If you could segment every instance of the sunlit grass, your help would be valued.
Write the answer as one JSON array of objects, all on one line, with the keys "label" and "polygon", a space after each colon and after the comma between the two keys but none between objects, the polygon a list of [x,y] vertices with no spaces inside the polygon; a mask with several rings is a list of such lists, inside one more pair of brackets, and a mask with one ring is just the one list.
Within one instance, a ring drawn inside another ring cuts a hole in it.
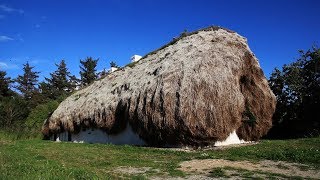
[{"label": "sunlit grass", "polygon": [[[230,148],[223,150],[212,150],[200,151],[200,150],[189,152],[143,147],[128,146],[128,145],[121,146],[106,144],[80,144],[63,142],[59,143],[50,141],[45,141],[37,139],[29,140],[13,140],[0,133],[0,179],[75,179],[112,179],[118,177],[140,179],[156,176],[181,176],[187,175],[178,169],[180,162],[193,159],[202,158],[220,158],[234,160],[243,160],[256,161],[268,159],[269,160],[277,160],[293,162],[301,162],[318,169],[320,166],[320,138],[301,139],[284,141],[280,140],[265,140],[256,145]],[[149,167],[149,170],[142,174],[127,174],[115,171],[114,170],[120,167],[132,167],[136,168]]]}]

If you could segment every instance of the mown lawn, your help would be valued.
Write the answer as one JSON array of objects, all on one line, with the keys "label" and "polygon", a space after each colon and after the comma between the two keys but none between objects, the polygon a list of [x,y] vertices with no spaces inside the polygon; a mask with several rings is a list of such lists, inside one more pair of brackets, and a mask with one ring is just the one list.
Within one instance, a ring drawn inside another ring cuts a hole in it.
[{"label": "mown lawn", "polygon": [[[0,179],[99,179],[129,178],[138,179],[142,179],[157,176],[163,176],[182,177],[186,175],[178,169],[180,162],[193,159],[197,159],[220,158],[232,160],[242,160],[257,161],[266,159],[271,160],[278,160],[292,162],[304,163],[320,170],[320,138],[315,138],[291,140],[275,140],[271,141],[267,140],[263,140],[258,144],[254,145],[230,148],[223,150],[200,150],[189,152],[142,147],[128,146],[129,145],[120,146],[104,144],[81,144],[61,142],[60,143],[35,139],[29,140],[11,140],[0,134]],[[149,167],[146,173],[130,175],[115,171],[118,167]]]}]

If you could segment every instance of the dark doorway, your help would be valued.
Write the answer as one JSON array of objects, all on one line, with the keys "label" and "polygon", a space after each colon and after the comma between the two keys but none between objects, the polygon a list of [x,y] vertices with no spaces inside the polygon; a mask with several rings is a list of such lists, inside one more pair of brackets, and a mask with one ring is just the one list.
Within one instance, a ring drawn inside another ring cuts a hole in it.
[{"label": "dark doorway", "polygon": [[68,130],[67,132],[68,137],[68,141],[71,141],[71,134]]}]

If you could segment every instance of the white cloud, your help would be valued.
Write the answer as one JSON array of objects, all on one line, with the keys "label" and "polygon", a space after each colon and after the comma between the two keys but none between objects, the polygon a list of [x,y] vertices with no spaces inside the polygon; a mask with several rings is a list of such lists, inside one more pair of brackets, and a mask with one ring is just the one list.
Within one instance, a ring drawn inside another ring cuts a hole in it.
[{"label": "white cloud", "polygon": [[19,67],[15,64],[10,64],[9,62],[9,64],[4,62],[0,62],[0,68],[3,69],[18,69]]},{"label": "white cloud", "polygon": [[12,8],[7,6],[3,4],[0,5],[0,10],[6,12],[10,13],[14,12],[18,12],[18,13],[22,14],[25,12],[23,10],[19,9]]},{"label": "white cloud", "polygon": [[5,69],[6,68],[9,66],[5,63],[3,62],[0,62],[0,67]]},{"label": "white cloud", "polygon": [[15,40],[13,38],[6,36],[0,36],[0,42],[5,42]]}]

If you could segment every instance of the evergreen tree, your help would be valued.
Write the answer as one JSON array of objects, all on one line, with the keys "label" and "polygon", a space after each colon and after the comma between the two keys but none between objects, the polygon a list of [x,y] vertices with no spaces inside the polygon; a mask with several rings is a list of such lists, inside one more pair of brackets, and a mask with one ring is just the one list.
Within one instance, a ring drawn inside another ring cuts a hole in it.
[{"label": "evergreen tree", "polygon": [[6,72],[4,71],[0,71],[0,98],[9,96],[13,93],[12,92],[9,87],[10,87],[10,83],[12,82],[10,77],[6,77]]},{"label": "evergreen tree", "polygon": [[96,69],[97,63],[99,59],[94,60],[92,57],[88,57],[84,60],[80,60],[81,66],[80,64],[80,69],[81,83],[84,87],[85,86],[92,83],[93,81],[97,79]]},{"label": "evergreen tree", "polygon": [[17,87],[16,87],[23,95],[26,100],[31,100],[32,96],[36,93],[38,93],[38,90],[36,86],[38,82],[38,77],[39,72],[33,71],[33,68],[35,67],[30,66],[28,62],[24,65],[23,69],[24,73],[23,75],[19,75],[15,80],[16,83],[18,83]]},{"label": "evergreen tree", "polygon": [[51,78],[45,78],[48,83],[46,85],[45,83],[41,83],[42,92],[45,93],[50,93],[51,98],[55,99],[62,95],[66,95],[73,91],[75,88],[72,81],[73,81],[74,76],[71,76],[71,75],[66,66],[66,64],[64,60],[60,60],[62,61],[58,64],[54,64],[57,66],[57,70],[52,73],[50,73]]},{"label": "evergreen tree", "polygon": [[102,70],[99,74],[99,78],[103,78],[107,76],[108,73],[106,69],[104,67],[103,72]]},{"label": "evergreen tree", "polygon": [[72,90],[77,90],[79,86],[80,81],[75,75],[71,75],[69,80],[71,85]]},{"label": "evergreen tree", "polygon": [[56,98],[54,92],[53,94],[53,90],[50,84],[44,81],[43,81],[39,83],[39,90],[44,99],[48,100],[49,99],[54,99]]},{"label": "evergreen tree", "polygon": [[0,128],[11,128],[16,125],[19,126],[19,125],[26,117],[28,113],[28,110],[25,100],[20,96],[10,89],[10,84],[13,82],[10,77],[6,77],[6,72],[4,71],[0,71]]},{"label": "evergreen tree", "polygon": [[0,102],[0,127],[4,127],[10,129],[16,127],[21,127],[29,113],[29,108],[25,108],[29,105],[28,104],[23,98],[23,97],[16,95],[11,96],[13,97],[4,97]]},{"label": "evergreen tree", "polygon": [[110,67],[120,68],[119,67],[114,61],[113,61],[110,62]]}]

